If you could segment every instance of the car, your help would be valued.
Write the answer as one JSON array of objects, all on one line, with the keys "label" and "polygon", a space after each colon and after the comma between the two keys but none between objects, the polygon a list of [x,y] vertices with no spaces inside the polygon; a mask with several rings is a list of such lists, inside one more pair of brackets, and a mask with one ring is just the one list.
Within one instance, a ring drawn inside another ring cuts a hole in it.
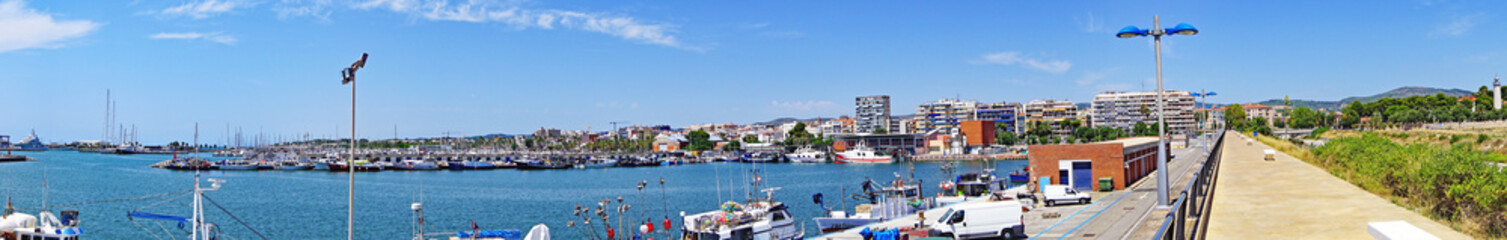
[{"label": "car", "polygon": [[1072,203],[1087,204],[1091,202],[1091,197],[1088,193],[1079,192],[1075,189],[1069,186],[1063,185],[1049,185],[1042,190],[1044,197],[1043,202],[1048,206],[1053,206],[1059,203],[1065,202]]},{"label": "car", "polygon": [[1019,201],[1011,200],[999,200],[976,203],[967,203],[954,205],[933,223],[931,235],[936,236],[949,236],[955,239],[1003,238],[1021,238],[1025,237],[1023,206]]}]

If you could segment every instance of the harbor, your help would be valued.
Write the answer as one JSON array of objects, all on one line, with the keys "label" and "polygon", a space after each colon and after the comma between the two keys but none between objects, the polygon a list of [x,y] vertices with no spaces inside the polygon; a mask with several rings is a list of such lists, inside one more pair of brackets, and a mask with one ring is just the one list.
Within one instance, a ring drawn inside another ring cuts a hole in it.
[{"label": "harbor", "polygon": [[[594,205],[598,200],[622,197],[633,206],[623,219],[653,219],[657,226],[663,218],[677,219],[681,211],[690,214],[716,209],[725,202],[747,197],[748,170],[759,169],[766,187],[780,187],[774,196],[788,205],[791,216],[800,220],[803,231],[814,237],[821,232],[810,220],[824,212],[808,198],[817,192],[831,196],[856,192],[866,176],[883,182],[896,174],[907,174],[913,163],[852,165],[834,164],[767,164],[717,162],[702,164],[630,168],[594,168],[559,171],[395,171],[357,173],[356,230],[360,236],[385,237],[412,236],[414,231],[401,226],[412,225],[411,203],[424,202],[427,232],[453,234],[471,230],[472,219],[482,229],[515,229],[527,232],[533,225],[546,224],[556,239],[587,239],[579,230],[565,226],[568,221],[582,222],[571,214],[571,205]],[[344,224],[346,173],[321,171],[181,171],[147,168],[168,155],[143,154],[119,155],[58,151],[32,153],[43,161],[0,165],[0,194],[9,195],[21,212],[36,212],[44,201],[57,205],[132,197],[191,189],[194,175],[225,180],[221,189],[205,193],[271,239],[332,239],[345,237]],[[150,235],[124,216],[128,212],[157,201],[138,201],[78,205],[83,227],[91,239],[152,239]],[[916,179],[924,179],[924,192],[931,195],[941,191],[935,184],[952,177],[938,170],[942,162],[914,162]],[[242,239],[255,238],[255,234],[233,222],[228,216],[207,205],[207,217],[221,225],[224,234]],[[179,199],[155,208],[162,214],[190,216],[187,199]],[[999,161],[990,164],[994,169],[1021,169],[1026,161]],[[959,171],[984,169],[983,162],[956,162]],[[634,188],[642,181],[651,182],[643,191]],[[156,225],[142,223],[159,233]],[[671,226],[678,230],[681,221],[675,221]],[[828,204],[836,209],[837,197]],[[663,189],[656,181],[665,178]]]}]

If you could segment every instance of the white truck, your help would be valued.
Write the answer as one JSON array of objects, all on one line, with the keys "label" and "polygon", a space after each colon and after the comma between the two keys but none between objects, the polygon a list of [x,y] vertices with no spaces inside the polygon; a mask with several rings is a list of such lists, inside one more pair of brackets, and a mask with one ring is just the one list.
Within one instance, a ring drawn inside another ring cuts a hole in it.
[{"label": "white truck", "polygon": [[1023,208],[1020,202],[1013,200],[1002,200],[977,203],[966,203],[954,205],[950,208],[932,224],[932,235],[950,236],[955,239],[997,238],[1001,237],[1012,238],[1025,238],[1024,229]]},{"label": "white truck", "polygon": [[1043,191],[1044,198],[1043,202],[1048,206],[1052,206],[1062,202],[1085,204],[1091,203],[1091,198],[1089,194],[1080,192],[1069,186],[1063,185],[1050,185],[1041,190]]}]

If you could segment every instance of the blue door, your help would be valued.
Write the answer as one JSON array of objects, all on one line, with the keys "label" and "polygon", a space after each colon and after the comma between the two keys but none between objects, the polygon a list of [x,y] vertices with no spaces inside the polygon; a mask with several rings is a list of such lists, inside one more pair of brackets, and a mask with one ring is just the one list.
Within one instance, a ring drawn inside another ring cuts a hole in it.
[{"label": "blue door", "polygon": [[1080,191],[1091,191],[1093,181],[1091,169],[1091,162],[1074,162],[1072,165],[1072,187]]}]

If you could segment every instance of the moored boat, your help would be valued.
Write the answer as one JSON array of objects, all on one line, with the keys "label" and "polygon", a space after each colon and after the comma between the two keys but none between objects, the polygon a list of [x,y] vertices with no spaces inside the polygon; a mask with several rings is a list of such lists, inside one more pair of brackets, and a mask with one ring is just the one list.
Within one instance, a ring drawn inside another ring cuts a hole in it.
[{"label": "moored boat", "polygon": [[827,152],[818,150],[811,148],[802,148],[792,153],[786,154],[786,158],[790,160],[793,163],[823,163],[827,162]]},{"label": "moored boat", "polygon": [[434,162],[429,161],[417,160],[410,160],[401,161],[393,165],[393,168],[399,170],[438,170],[439,168],[438,164]]},{"label": "moored boat", "polygon": [[860,144],[853,149],[852,149],[838,153],[834,162],[838,163],[859,164],[878,164],[893,163],[894,161],[893,157],[880,151],[873,149],[861,144]]},{"label": "moored boat", "polygon": [[[791,216],[786,205],[773,199],[773,193],[780,188],[761,189],[767,195],[762,198],[751,199],[745,204],[741,204],[731,201],[724,203],[720,209],[712,211],[688,215],[682,215],[682,239],[687,240],[787,240],[800,239],[804,238],[804,233],[796,223],[796,218]],[[757,189],[760,181],[754,180],[751,187]],[[756,171],[753,178],[758,179]]]},{"label": "moored boat", "polygon": [[45,211],[36,215],[32,215],[16,212],[8,199],[3,213],[0,213],[0,239],[29,239],[64,240],[77,240],[84,233],[80,227],[79,215],[77,210],[64,210],[60,212],[61,217]]}]

